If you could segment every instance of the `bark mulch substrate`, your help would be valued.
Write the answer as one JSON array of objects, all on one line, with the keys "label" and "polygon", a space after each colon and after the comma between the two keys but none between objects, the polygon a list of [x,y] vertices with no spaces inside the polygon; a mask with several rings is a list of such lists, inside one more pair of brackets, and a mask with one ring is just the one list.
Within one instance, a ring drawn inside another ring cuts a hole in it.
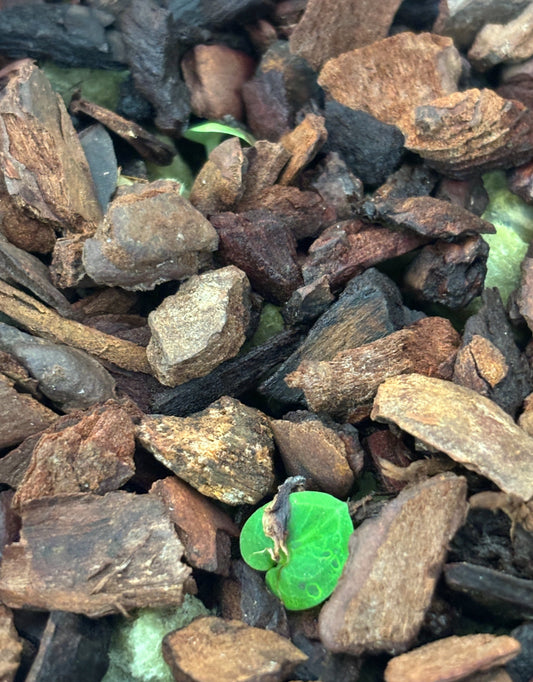
[{"label": "bark mulch substrate", "polygon": [[[533,252],[518,238],[522,250],[509,286],[483,286],[512,263],[490,260],[499,247],[486,188],[506,181],[524,213],[533,199],[533,9],[530,2],[485,2],[329,0],[89,0],[73,3],[0,2],[0,679],[8,681],[251,681],[318,680],[325,682],[481,680],[523,682],[533,679],[533,285]],[[289,477],[348,502],[354,525],[347,563],[332,596],[322,606],[289,612],[239,556],[238,537],[245,520]],[[103,98],[85,85],[96,75],[73,67],[120,80],[120,96]],[[50,83],[56,73],[79,74],[64,103]],[[229,126],[236,136],[191,130],[202,118]],[[127,641],[141,620],[144,628],[128,650]]]}]

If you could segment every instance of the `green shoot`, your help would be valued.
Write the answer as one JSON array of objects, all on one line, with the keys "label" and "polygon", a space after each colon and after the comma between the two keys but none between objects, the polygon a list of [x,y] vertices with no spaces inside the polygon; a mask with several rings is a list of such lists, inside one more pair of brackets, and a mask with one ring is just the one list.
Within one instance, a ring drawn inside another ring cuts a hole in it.
[{"label": "green shoot", "polygon": [[254,569],[266,572],[266,583],[270,590],[281,599],[288,610],[304,610],[321,603],[331,595],[339,579],[348,556],[348,541],[353,529],[347,504],[328,494],[314,491],[304,491],[290,494],[290,514],[287,525],[286,554],[281,553],[278,563],[272,558],[271,552],[274,548],[274,541],[265,535],[263,528],[263,515],[268,504],[260,508],[246,521],[241,533],[240,546],[242,557]]}]

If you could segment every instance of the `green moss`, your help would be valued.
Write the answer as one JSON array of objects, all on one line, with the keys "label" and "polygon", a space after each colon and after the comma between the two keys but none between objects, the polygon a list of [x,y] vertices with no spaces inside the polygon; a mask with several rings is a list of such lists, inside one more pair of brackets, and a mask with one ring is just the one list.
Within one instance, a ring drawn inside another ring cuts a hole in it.
[{"label": "green moss", "polygon": [[262,308],[257,329],[251,339],[249,347],[254,347],[264,343],[273,336],[284,330],[284,321],[279,307],[269,303],[265,303]]},{"label": "green moss", "polygon": [[117,624],[112,637],[109,653],[109,668],[102,682],[173,682],[174,678],[163,658],[161,647],[163,637],[169,632],[184,627],[199,616],[210,615],[208,611],[200,600],[190,595],[185,595],[183,603],[180,607],[169,609],[141,609],[133,619],[117,618]]},{"label": "green moss", "polygon": [[483,236],[489,245],[490,249],[487,265],[486,287],[498,287],[505,303],[513,290],[520,284],[520,265],[526,253],[528,245],[533,236],[533,207],[527,204],[508,190],[505,173],[501,171],[494,171],[483,176],[483,182],[490,199],[489,204],[482,217],[493,224],[496,229],[496,234]]},{"label": "green moss", "polygon": [[112,110],[116,109],[119,99],[119,91],[121,83],[130,75],[128,70],[119,71],[83,68],[68,68],[59,66],[53,62],[47,61],[40,65],[50,82],[54,90],[62,96],[67,106],[70,102],[72,95],[76,90],[80,90],[83,97],[94,103]]}]

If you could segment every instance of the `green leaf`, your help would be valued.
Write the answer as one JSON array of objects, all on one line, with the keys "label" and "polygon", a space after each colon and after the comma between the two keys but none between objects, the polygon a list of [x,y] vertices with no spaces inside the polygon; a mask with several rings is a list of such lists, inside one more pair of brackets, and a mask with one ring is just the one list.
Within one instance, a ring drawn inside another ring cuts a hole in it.
[{"label": "green leaf", "polygon": [[262,520],[266,505],[255,511],[245,524],[241,532],[240,545],[243,558],[253,569],[266,571],[266,582],[271,591],[282,600],[288,610],[300,610],[313,607],[328,598],[334,590],[348,556],[348,541],[353,529],[347,504],[328,494],[314,491],[295,492],[289,496],[291,511],[287,527],[288,531],[286,543],[288,555],[276,564],[268,551],[274,547],[273,541],[263,533]]},{"label": "green leaf", "polygon": [[190,127],[183,133],[183,137],[191,141],[199,143],[205,146],[207,155],[220,143],[225,135],[238,137],[250,145],[255,144],[255,138],[249,133],[241,129],[224,124],[212,121],[208,121],[202,123],[196,124]]}]

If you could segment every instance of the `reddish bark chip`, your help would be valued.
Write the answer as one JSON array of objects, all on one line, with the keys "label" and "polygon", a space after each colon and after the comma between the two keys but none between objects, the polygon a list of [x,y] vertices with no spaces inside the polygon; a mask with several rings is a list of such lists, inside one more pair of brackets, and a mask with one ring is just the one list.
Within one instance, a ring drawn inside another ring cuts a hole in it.
[{"label": "reddish bark chip", "polygon": [[134,424],[126,409],[111,401],[87,414],[72,415],[71,421],[75,422],[59,430],[53,427],[45,432],[34,446],[30,462],[12,503],[17,508],[34,499],[56,495],[80,492],[102,494],[118,489],[132,477],[135,472],[133,456],[135,448]]},{"label": "reddish bark chip", "polygon": [[43,405],[30,395],[18,392],[14,387],[14,382],[4,375],[0,373],[0,449],[16,445],[27,437],[44,429],[56,420],[59,416]]},{"label": "reddish bark chip", "polygon": [[242,120],[243,114],[243,106],[241,92],[242,86],[253,74],[255,65],[253,59],[245,53],[221,44],[212,45],[197,45],[185,55],[181,62],[183,76],[191,96],[191,107],[194,114],[199,117],[218,121],[228,114],[238,120]]},{"label": "reddish bark chip", "polygon": [[178,534],[183,543],[185,557],[192,567],[228,576],[230,564],[230,536],[238,536],[239,530],[228,515],[202,495],[177,477],[169,477],[155,482],[150,491],[161,498],[169,512],[169,516],[178,529]]},{"label": "reddish bark chip", "polygon": [[454,636],[432,642],[394,658],[389,662],[385,671],[385,682],[452,682],[463,679],[474,673],[488,670],[496,666],[504,665],[520,652],[520,643],[512,637],[487,634],[473,634],[460,637]]},{"label": "reddish bark chip", "polygon": [[326,647],[333,651],[359,655],[364,652],[386,651],[390,653],[405,651],[416,638],[432,596],[446,553],[448,543],[464,519],[466,512],[466,480],[451,474],[442,474],[404,490],[392,501],[385,506],[379,517],[365,521],[352,535],[349,546],[349,557],[339,582],[331,598],[322,609],[319,620],[320,636]]},{"label": "reddish bark chip", "polygon": [[285,638],[271,631],[252,627],[240,621],[232,620],[227,621],[217,617],[209,616],[197,619],[186,627],[168,634],[163,641],[163,655],[176,680],[187,680],[192,682],[280,682],[289,678],[291,673],[298,664],[307,660],[307,656]]}]

